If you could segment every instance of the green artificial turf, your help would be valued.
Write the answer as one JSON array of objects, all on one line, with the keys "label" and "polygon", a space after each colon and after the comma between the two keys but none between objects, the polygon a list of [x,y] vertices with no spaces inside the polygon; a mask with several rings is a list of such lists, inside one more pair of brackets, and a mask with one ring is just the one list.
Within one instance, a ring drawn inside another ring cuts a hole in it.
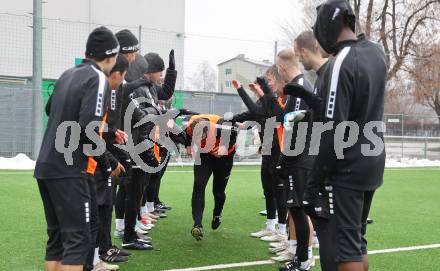
[{"label": "green artificial turf", "polygon": [[[268,252],[266,243],[249,237],[249,233],[261,229],[266,219],[257,213],[265,208],[260,179],[259,166],[235,166],[227,190],[227,199],[223,215],[223,223],[220,229],[215,232],[210,229],[210,220],[212,216],[213,200],[211,189],[212,182],[208,185],[206,193],[206,206],[204,219],[205,237],[203,241],[197,242],[189,235],[192,224],[190,204],[193,172],[191,167],[172,167],[168,169],[161,187],[161,199],[174,208],[168,212],[168,218],[160,220],[150,234],[154,241],[154,251],[134,252],[128,263],[120,265],[122,271],[162,270],[231,263],[266,260],[271,256]],[[384,186],[376,193],[370,216],[375,221],[368,229],[369,250],[373,250],[440,243],[440,217],[439,213],[440,201],[440,170],[436,168],[421,168],[417,169],[386,169]],[[0,246],[2,253],[0,260],[0,270],[15,270],[24,271],[43,270],[43,263],[46,237],[44,216],[41,201],[36,183],[30,171],[0,171]],[[371,255],[371,270],[425,270],[439,270],[440,249],[423,250],[375,255]],[[229,270],[277,270],[277,265],[263,265]],[[116,245],[121,243],[116,239]],[[317,266],[314,270],[321,270]]]}]

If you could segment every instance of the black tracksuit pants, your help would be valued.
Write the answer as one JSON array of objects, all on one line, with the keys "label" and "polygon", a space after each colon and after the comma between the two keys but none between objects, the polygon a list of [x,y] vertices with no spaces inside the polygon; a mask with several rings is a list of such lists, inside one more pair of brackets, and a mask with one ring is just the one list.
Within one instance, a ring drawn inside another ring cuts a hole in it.
[{"label": "black tracksuit pants", "polygon": [[99,247],[99,253],[102,254],[108,251],[112,247],[111,232],[112,214],[113,208],[115,188],[115,179],[110,177],[105,180],[100,181],[102,182],[98,182],[97,191],[98,202],[99,224],[99,230],[97,242],[97,246]]},{"label": "black tracksuit pants", "polygon": [[303,206],[303,198],[309,172],[309,169],[297,167],[293,164],[289,164],[291,165],[285,166],[284,173],[282,177],[285,187],[287,206],[292,217],[295,226],[297,242],[297,248],[296,255],[301,262],[307,261],[308,257],[308,245],[310,233],[309,221]]},{"label": "black tracksuit pants", "polygon": [[85,271],[89,271],[93,269],[93,264],[95,249],[97,241],[98,234],[99,228],[99,220],[97,200],[97,180],[92,176],[88,175],[87,179],[88,179],[89,188],[90,192],[90,225],[91,245],[89,250],[84,268]]},{"label": "black tracksuit pants", "polygon": [[278,224],[286,224],[287,209],[286,202],[285,190],[284,186],[280,186],[282,183],[276,172],[275,166],[278,160],[278,155],[272,155],[268,156],[262,156],[261,174],[261,178],[266,204],[267,215],[267,219],[275,219],[277,212],[278,214]]},{"label": "black tracksuit pants", "polygon": [[149,202],[153,202],[156,204],[160,203],[159,202],[159,194],[161,181],[164,174],[169,161],[169,158],[165,163],[164,167],[158,172],[154,173],[150,175],[150,179],[148,184],[145,188],[143,195],[142,201],[142,205],[145,205],[147,201]]},{"label": "black tracksuit pants", "polygon": [[144,188],[148,183],[148,178],[149,174],[145,173],[142,169],[136,168],[132,168],[132,177],[127,179],[120,185],[123,185],[125,190],[124,211],[125,219],[124,242],[131,242],[136,239],[137,239],[137,235],[135,231],[135,227],[144,189]]},{"label": "black tracksuit pants", "polygon": [[194,165],[194,183],[192,197],[192,214],[195,225],[201,226],[202,224],[203,215],[205,204],[205,190],[208,182],[211,175],[213,175],[213,191],[215,207],[214,206],[213,216],[220,216],[222,212],[226,197],[225,191],[233,165],[234,152],[229,155],[218,158],[209,154],[201,154],[201,161],[200,165]]},{"label": "black tracksuit pants", "polygon": [[125,213],[125,199],[126,195],[125,186],[124,184],[131,179],[131,173],[130,176],[128,176],[118,177],[117,179],[118,185],[117,183],[118,188],[116,193],[116,187],[115,190],[114,198],[115,210],[115,218],[118,219],[124,219]]}]

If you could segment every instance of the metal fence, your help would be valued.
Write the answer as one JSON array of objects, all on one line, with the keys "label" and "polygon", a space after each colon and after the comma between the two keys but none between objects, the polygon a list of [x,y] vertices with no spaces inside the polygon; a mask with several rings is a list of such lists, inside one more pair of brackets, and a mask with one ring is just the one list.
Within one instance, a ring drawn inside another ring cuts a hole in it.
[{"label": "metal fence", "polygon": [[[55,81],[63,71],[73,66],[78,59],[83,57],[85,44],[89,31],[101,24],[68,21],[43,18],[43,84],[41,89],[33,90],[32,83],[32,15],[15,15],[0,13],[0,81],[0,157],[10,157],[23,153],[35,159],[36,154],[33,145],[36,126],[33,118],[39,114],[44,127],[47,120],[43,112],[43,108],[33,108],[33,92],[41,95],[44,104],[52,90]],[[165,63],[167,63],[169,50],[175,49],[177,69],[179,72],[176,92],[172,104],[179,108],[183,107],[203,113],[213,113],[222,115],[226,112],[238,113],[245,109],[239,97],[235,94],[219,93],[219,91],[231,91],[230,80],[239,78],[244,82],[252,80],[264,71],[268,64],[265,60],[274,58],[273,41],[252,41],[228,39],[228,48],[216,48],[219,37],[211,37],[151,29],[146,26],[111,26],[107,26],[114,31],[128,28],[140,38],[143,53],[154,51],[163,56]],[[438,118],[430,116],[386,115],[384,119],[387,127],[386,138],[386,147],[389,157],[410,157],[440,159],[440,127]],[[186,44],[202,43],[205,48],[213,48],[213,54],[221,56],[222,61],[211,63],[218,78],[210,92],[193,90],[200,90],[193,81],[198,79],[198,64],[205,61],[203,54],[189,56],[184,55]],[[239,53],[250,53],[261,52],[259,61],[252,60]],[[252,144],[252,133],[247,133],[246,140]],[[223,67],[215,68],[220,62],[229,64]],[[246,160],[250,157],[236,157],[240,160]],[[258,159],[258,155],[251,155],[251,159]],[[231,48],[236,52],[230,56]]]},{"label": "metal fence", "polygon": [[31,85],[25,83],[25,79],[23,85],[14,85],[0,84],[0,157],[11,157],[16,155],[19,153],[23,153],[33,158],[33,140],[32,133],[33,129],[32,112],[32,90]]},{"label": "metal fence", "polygon": [[[11,157],[23,153],[34,158],[32,135],[33,128],[32,113],[32,84],[30,79],[24,78],[7,78],[3,77],[0,86],[0,157]],[[433,160],[440,160],[440,126],[436,117],[420,115],[385,115],[384,120],[386,127],[385,139],[387,156],[393,158],[425,158]],[[245,108],[238,95],[215,93],[176,91],[175,96],[171,102],[174,107],[190,109],[197,112],[223,115],[226,112],[241,113]],[[44,102],[53,88],[53,83],[46,80],[42,93]],[[257,154],[250,157],[244,157],[236,156],[238,161],[254,161],[259,158]],[[246,140],[249,144],[249,148],[255,148],[252,133],[246,133]],[[43,113],[42,118],[44,124],[47,119]]]},{"label": "metal fence", "polygon": [[385,138],[387,157],[394,158],[412,158],[436,160],[440,160],[440,127],[439,120],[436,116],[416,115],[390,114],[384,116],[384,121],[386,124],[386,134]]}]

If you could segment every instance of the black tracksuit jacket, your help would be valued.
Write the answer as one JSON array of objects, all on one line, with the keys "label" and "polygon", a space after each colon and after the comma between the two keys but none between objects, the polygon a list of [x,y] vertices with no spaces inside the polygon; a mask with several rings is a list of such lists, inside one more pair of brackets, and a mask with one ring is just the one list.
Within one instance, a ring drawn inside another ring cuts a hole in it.
[{"label": "black tracksuit jacket", "polygon": [[[361,191],[369,191],[374,190],[382,184],[385,161],[385,149],[375,155],[368,156],[362,155],[362,148],[374,149],[371,139],[366,136],[363,131],[367,123],[374,121],[381,122],[383,118],[385,88],[387,72],[386,58],[382,48],[376,43],[366,40],[362,34],[356,41],[346,41],[339,44],[335,57],[330,59],[322,76],[322,87],[319,91],[321,103],[314,102],[317,118],[325,122],[334,121],[334,127],[341,122],[350,121],[357,123],[359,127],[359,137],[354,146],[344,149],[344,159],[337,159],[334,149],[334,143],[335,129],[322,133],[320,151],[316,158],[311,177],[312,181],[322,182],[326,180],[333,185]],[[383,142],[383,133],[375,129],[374,132],[377,138]]]}]

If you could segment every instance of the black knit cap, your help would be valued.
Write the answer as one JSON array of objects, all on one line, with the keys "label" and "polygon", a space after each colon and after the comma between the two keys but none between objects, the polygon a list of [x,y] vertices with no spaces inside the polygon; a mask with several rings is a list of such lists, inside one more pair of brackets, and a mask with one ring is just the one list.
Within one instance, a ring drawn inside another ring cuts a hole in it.
[{"label": "black knit cap", "polygon": [[90,34],[87,41],[86,48],[86,55],[91,57],[102,58],[111,57],[119,53],[119,44],[114,34],[107,27],[102,26],[93,30]]},{"label": "black knit cap", "polygon": [[156,53],[149,53],[144,56],[148,64],[148,69],[147,73],[154,73],[163,71],[165,69],[165,65],[163,59]]},{"label": "black knit cap", "polygon": [[130,53],[137,52],[139,49],[139,42],[135,35],[129,30],[127,28],[116,33],[115,35],[120,45],[120,52],[123,53]]}]

